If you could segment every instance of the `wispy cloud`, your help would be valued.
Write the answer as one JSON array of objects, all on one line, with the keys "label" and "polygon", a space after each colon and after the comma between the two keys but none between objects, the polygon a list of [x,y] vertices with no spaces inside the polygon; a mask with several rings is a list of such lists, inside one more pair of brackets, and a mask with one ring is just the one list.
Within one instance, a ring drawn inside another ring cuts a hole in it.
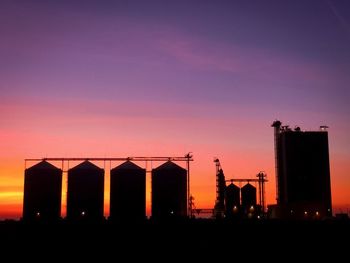
[{"label": "wispy cloud", "polygon": [[158,45],[162,51],[176,59],[180,62],[200,70],[228,72],[229,73],[237,74],[243,77],[257,78],[266,80],[287,79],[301,79],[315,81],[322,81],[327,71],[319,65],[303,58],[298,58],[276,52],[273,50],[246,47],[236,44],[221,43],[214,40],[205,40],[179,34],[177,35],[164,34],[159,40]]}]

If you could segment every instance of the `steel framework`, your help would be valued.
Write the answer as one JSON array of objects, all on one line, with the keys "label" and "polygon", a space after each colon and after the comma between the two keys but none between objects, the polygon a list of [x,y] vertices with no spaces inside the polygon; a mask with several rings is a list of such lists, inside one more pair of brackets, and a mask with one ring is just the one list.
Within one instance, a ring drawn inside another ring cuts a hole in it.
[{"label": "steel framework", "polygon": [[253,182],[257,182],[259,187],[258,186],[259,192],[259,204],[261,208],[263,213],[265,213],[265,184],[268,180],[265,178],[267,177],[266,173],[262,172],[259,172],[257,175],[258,179],[229,179],[224,181],[229,182],[248,182],[246,183]]}]

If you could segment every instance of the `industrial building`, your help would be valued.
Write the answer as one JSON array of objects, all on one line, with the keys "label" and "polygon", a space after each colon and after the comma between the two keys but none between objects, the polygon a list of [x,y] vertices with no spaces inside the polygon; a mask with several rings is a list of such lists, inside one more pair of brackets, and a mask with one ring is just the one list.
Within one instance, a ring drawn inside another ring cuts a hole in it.
[{"label": "industrial building", "polygon": [[255,187],[249,183],[247,183],[247,184],[243,186],[241,190],[242,200],[242,205],[243,207],[247,207],[256,206],[256,199],[257,201],[256,194],[256,187]]},{"label": "industrial building", "polygon": [[329,160],[328,135],[327,126],[321,126],[319,131],[303,131],[298,127],[292,129],[287,126],[282,126],[281,121],[276,121],[271,125],[274,127],[275,145],[275,153],[277,193],[277,204],[274,208],[273,214],[277,217],[298,218],[323,218],[332,215],[331,196],[330,169]]},{"label": "industrial building", "polygon": [[23,220],[56,220],[60,218],[61,214],[61,202],[62,180],[62,170],[56,167],[44,160],[37,164],[29,168],[25,169],[24,191],[23,210]]},{"label": "industrial building", "polygon": [[146,217],[146,170],[138,166],[131,161],[127,161],[111,170],[110,187],[110,219],[115,220],[144,220]]},{"label": "industrial building", "polygon": [[218,158],[214,158],[214,161],[216,169],[216,174],[215,172],[216,178],[216,197],[213,215],[213,217],[219,219],[224,217],[225,211],[225,195],[226,185],[225,176],[219,160]]},{"label": "industrial building", "polygon": [[152,170],[152,216],[153,219],[160,219],[181,218],[187,216],[187,170],[170,161],[167,162]]},{"label": "industrial building", "polygon": [[67,203],[67,219],[74,220],[99,220],[103,219],[104,195],[104,170],[88,161],[86,161],[68,170],[68,180]]},{"label": "industrial building", "polygon": [[[260,218],[265,216],[265,193],[266,173],[261,171],[257,174],[258,179],[249,178],[234,178],[226,180],[222,167],[218,158],[214,158],[214,162],[216,167],[216,199],[213,211],[213,218],[220,219],[224,217],[228,219],[251,218]],[[257,189],[249,182],[256,182],[259,186],[259,205],[257,205]],[[247,183],[241,188],[233,183],[235,182],[240,183]],[[227,187],[226,182],[231,182]]]},{"label": "industrial building", "polygon": [[236,185],[232,183],[226,187],[225,196],[225,213],[227,218],[236,217],[238,217],[240,214],[240,188]]},{"label": "industrial building", "polygon": [[250,218],[255,216],[257,212],[257,194],[256,187],[255,187],[249,183],[248,183],[242,187],[241,190],[241,198],[242,208],[244,212],[244,215]]}]

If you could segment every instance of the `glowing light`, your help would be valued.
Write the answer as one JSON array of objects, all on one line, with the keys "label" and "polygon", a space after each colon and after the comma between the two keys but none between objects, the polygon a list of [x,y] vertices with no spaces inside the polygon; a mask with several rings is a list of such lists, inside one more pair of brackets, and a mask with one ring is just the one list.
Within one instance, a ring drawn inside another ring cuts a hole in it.
[{"label": "glowing light", "polygon": [[40,212],[37,212],[36,215],[38,217],[40,217]]},{"label": "glowing light", "polygon": [[306,215],[309,213],[306,211],[303,213]]},{"label": "glowing light", "polygon": [[319,212],[317,210],[316,212],[316,216],[319,216]]},{"label": "glowing light", "polygon": [[82,211],[81,214],[83,216],[85,216],[85,211]]}]

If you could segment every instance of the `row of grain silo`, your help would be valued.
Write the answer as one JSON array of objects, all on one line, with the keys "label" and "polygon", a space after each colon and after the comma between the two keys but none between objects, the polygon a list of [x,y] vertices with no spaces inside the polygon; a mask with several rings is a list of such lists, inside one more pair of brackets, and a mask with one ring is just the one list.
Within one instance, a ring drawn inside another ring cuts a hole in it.
[{"label": "row of grain silo", "polygon": [[[62,170],[44,160],[43,161],[25,170],[23,213],[23,220],[58,220],[61,216],[62,174]],[[102,220],[104,216],[104,170],[89,161],[85,161],[68,170],[67,203],[67,220]],[[111,170],[110,183],[110,220],[141,220],[146,218],[146,170],[129,161],[127,161]],[[170,161],[169,161],[152,170],[152,208],[152,218],[161,219],[173,217],[177,218],[187,216],[187,170]]]},{"label": "row of grain silo", "polygon": [[247,217],[249,218],[257,216],[259,211],[259,207],[257,207],[257,192],[255,187],[249,183],[246,184],[241,188],[236,185],[232,183],[226,187],[225,192],[225,209],[226,209],[225,213],[227,218]]}]

